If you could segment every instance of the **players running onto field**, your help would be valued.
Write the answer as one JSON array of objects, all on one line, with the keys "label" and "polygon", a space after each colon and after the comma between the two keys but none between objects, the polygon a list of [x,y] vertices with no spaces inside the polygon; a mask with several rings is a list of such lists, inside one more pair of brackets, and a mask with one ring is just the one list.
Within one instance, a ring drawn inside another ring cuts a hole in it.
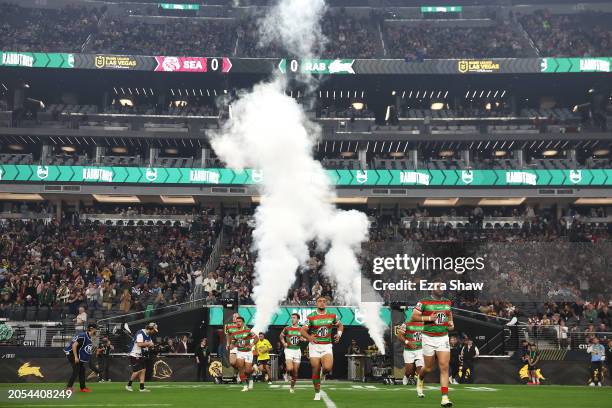
[{"label": "players running onto field", "polygon": [[232,346],[236,348],[236,364],[239,371],[239,378],[243,386],[242,392],[248,391],[248,390],[253,388],[253,381],[252,377],[253,369],[253,354],[254,346],[257,340],[257,336],[245,325],[245,321],[243,317],[240,316],[236,317],[236,322],[239,326],[238,329],[232,332],[230,341]]},{"label": "players running onto field", "polygon": [[284,328],[283,329],[280,334],[280,341],[284,348],[286,372],[291,379],[290,386],[290,393],[294,393],[299,367],[301,360],[301,354],[300,343],[303,339],[301,332],[302,328],[299,324],[299,316],[296,312],[291,315],[291,325]]},{"label": "players running onto field", "polygon": [[323,296],[319,296],[316,300],[316,304],[317,310],[310,314],[306,325],[302,327],[301,334],[309,343],[309,355],[312,368],[312,379],[315,391],[314,400],[321,400],[320,389],[321,375],[325,375],[331,372],[333,367],[332,328],[337,327],[337,334],[333,336],[336,343],[339,343],[343,330],[343,326],[334,313],[326,312],[327,298]]},{"label": "players running onto field", "polygon": [[224,328],[224,332],[226,337],[226,348],[229,352],[229,362],[231,367],[234,368],[234,376],[238,371],[237,361],[236,357],[237,353],[237,349],[231,345],[231,340],[232,334],[240,328],[240,326],[237,322],[237,318],[239,317],[239,313],[233,313],[232,318],[232,322],[225,324]]},{"label": "players running onto field", "polygon": [[[422,339],[423,323],[412,321],[412,311],[411,311],[405,322],[401,325],[398,333],[398,337],[404,344],[404,350],[403,355],[405,366],[404,386],[408,383],[408,380],[412,375],[421,376],[424,364],[422,346]],[[417,388],[417,396],[420,398],[424,398],[423,387],[419,388]]]},{"label": "players running onto field", "polygon": [[443,297],[443,291],[439,289],[434,289],[431,296],[419,301],[413,310],[412,321],[419,322],[423,322],[422,346],[425,366],[419,375],[417,382],[417,393],[422,394],[424,386],[424,378],[427,373],[433,370],[434,360],[437,357],[440,374],[440,381],[442,397],[441,404],[442,407],[451,407],[452,403],[448,397],[450,348],[448,332],[453,330],[454,326],[451,309],[451,301]]}]

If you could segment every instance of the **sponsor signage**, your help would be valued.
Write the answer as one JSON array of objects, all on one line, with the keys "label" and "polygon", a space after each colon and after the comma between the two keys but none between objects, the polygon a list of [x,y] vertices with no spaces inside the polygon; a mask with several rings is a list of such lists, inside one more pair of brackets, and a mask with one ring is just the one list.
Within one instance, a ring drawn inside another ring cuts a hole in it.
[{"label": "sponsor signage", "polygon": [[542,58],[539,71],[547,73],[567,73],[590,72],[612,72],[612,57],[588,57],[584,58]]},{"label": "sponsor signage", "polygon": [[421,13],[443,13],[447,12],[452,13],[457,13],[462,12],[462,6],[421,6],[420,11],[421,9]]},{"label": "sponsor signage", "polygon": [[[339,186],[402,186],[418,188],[423,187],[449,186],[466,187],[528,186],[612,186],[612,169],[538,170],[330,170],[326,170],[332,184]],[[44,182],[136,184],[187,184],[210,185],[260,185],[265,179],[265,173],[256,169],[247,169],[239,171],[223,168],[169,168],[70,166],[46,166],[5,164],[0,166],[1,182]]]},{"label": "sponsor signage", "polygon": [[68,53],[40,53],[22,52],[0,51],[0,66],[34,68],[74,68],[75,60],[74,54]]},{"label": "sponsor signage", "polygon": [[154,71],[173,72],[207,72],[207,58],[203,57],[179,57],[157,56],[155,58],[157,65]]},{"label": "sponsor signage", "polygon": [[458,60],[458,71],[461,73],[491,73],[500,71],[500,63],[492,60]]},{"label": "sponsor signage", "polygon": [[100,69],[111,69],[130,70],[134,70],[138,68],[138,62],[136,58],[132,56],[110,55],[96,55],[94,60],[95,68]]},{"label": "sponsor signage", "polygon": [[166,3],[159,3],[159,7],[166,10],[199,10],[200,6],[199,4],[188,4]]},{"label": "sponsor signage", "polygon": [[[310,306],[280,307],[277,313],[272,316],[271,326],[285,326],[290,324],[292,312],[300,315],[300,323],[304,324],[308,315],[316,310],[316,306]],[[327,307],[328,313],[335,313],[343,325],[348,326],[362,326],[363,313],[357,308],[349,307]],[[209,311],[210,315],[209,324],[220,326],[227,323],[223,321],[223,308],[220,306],[210,306]],[[238,311],[243,318],[244,316],[246,325],[253,325],[256,310],[254,306],[240,306]],[[384,307],[381,311],[381,317],[386,325],[391,325],[391,310]]]}]

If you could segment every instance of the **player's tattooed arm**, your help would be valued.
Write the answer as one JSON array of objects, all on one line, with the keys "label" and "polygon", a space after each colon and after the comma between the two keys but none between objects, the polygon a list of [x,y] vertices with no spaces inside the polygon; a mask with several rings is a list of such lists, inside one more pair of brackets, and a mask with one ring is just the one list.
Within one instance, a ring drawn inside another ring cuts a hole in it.
[{"label": "player's tattooed arm", "polygon": [[308,325],[304,325],[301,329],[301,333],[302,337],[306,339],[309,342],[314,342],[314,338],[313,336],[309,334],[308,329],[309,331],[309,327]]},{"label": "player's tattooed arm", "polygon": [[338,320],[336,322],[337,332],[335,338],[335,342],[338,343],[339,343],[340,340],[343,332],[344,331],[344,327],[342,323]]},{"label": "player's tattooed arm", "polygon": [[287,347],[287,344],[285,340],[285,334],[286,328],[283,328],[283,329],[280,334],[279,339],[283,347]]}]

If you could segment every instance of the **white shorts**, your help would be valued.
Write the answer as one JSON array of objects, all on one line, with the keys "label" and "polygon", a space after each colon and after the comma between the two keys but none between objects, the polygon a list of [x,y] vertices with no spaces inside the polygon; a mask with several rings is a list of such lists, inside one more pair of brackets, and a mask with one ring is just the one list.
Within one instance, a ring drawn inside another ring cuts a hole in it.
[{"label": "white shorts", "polygon": [[232,354],[237,354],[238,352],[237,348],[235,347],[231,348],[230,348],[229,352],[230,356]]},{"label": "white shorts", "polygon": [[309,343],[309,357],[312,358],[320,358],[325,355],[333,355],[333,347],[331,343],[327,344],[323,344]]},{"label": "white shorts", "polygon": [[239,359],[243,360],[248,363],[251,363],[252,365],[253,359],[253,352],[251,351],[237,351],[237,359]]},{"label": "white shorts", "polygon": [[284,352],[286,361],[291,361],[294,363],[300,363],[301,361],[301,350],[299,349],[285,349]]},{"label": "white shorts", "polygon": [[448,335],[437,337],[429,336],[423,333],[422,340],[422,347],[424,356],[432,356],[438,351],[443,351],[450,352],[450,348],[449,339]]},{"label": "white shorts", "polygon": [[403,355],[405,365],[406,364],[413,364],[413,363],[418,367],[424,367],[423,352],[422,350],[404,350]]}]

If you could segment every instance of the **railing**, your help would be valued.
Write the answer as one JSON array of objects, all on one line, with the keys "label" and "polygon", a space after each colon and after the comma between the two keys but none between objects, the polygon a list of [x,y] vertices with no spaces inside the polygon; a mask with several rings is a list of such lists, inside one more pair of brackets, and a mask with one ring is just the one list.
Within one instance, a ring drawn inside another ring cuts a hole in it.
[{"label": "railing", "polygon": [[589,332],[582,328],[579,331],[568,329],[565,334],[559,325],[548,325],[544,326],[540,325],[533,326],[529,325],[523,325],[519,327],[519,339],[528,341],[537,345],[539,349],[568,350],[586,350],[590,343],[590,339],[594,336],[599,338],[599,340],[612,338],[612,332]]},{"label": "railing", "polygon": [[[224,228],[221,228],[219,235],[213,247],[213,249],[209,258],[202,273],[202,279],[206,278],[210,272],[212,272],[216,269],[220,255],[222,245],[224,237]],[[206,295],[204,292],[202,285],[196,285],[193,292],[191,296],[191,301],[196,301],[203,300]]]},{"label": "railing", "polygon": [[177,222],[182,226],[188,226],[194,221],[194,215],[146,215],[136,214],[132,215],[112,214],[82,214],[80,217],[81,221],[99,222],[106,223],[110,222],[113,225],[119,225],[120,221],[123,225],[127,225],[131,223],[131,225],[154,226],[160,223],[165,224],[170,221],[173,224]]},{"label": "railing", "polygon": [[[406,227],[410,227],[412,222],[416,222],[418,228],[426,228],[432,225],[438,225],[439,223],[450,224],[453,228],[460,227],[470,223],[469,217],[453,217],[449,216],[447,217],[441,216],[443,217],[418,217],[414,218],[410,217],[404,217],[402,220],[402,224]],[[515,223],[520,228],[526,221],[526,217],[484,217],[481,223],[484,229],[491,229],[495,227],[495,225],[503,225],[508,224],[512,227]]]}]

